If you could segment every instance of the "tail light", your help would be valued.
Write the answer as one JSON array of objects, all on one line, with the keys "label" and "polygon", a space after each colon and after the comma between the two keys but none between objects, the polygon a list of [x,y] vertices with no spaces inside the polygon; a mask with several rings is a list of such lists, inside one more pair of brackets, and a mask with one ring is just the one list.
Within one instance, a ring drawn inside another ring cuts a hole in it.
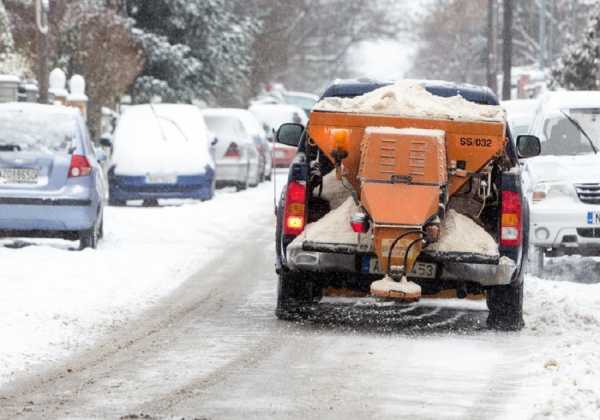
[{"label": "tail light", "polygon": [[364,233],[368,232],[369,228],[369,223],[367,215],[363,213],[354,213],[351,218],[351,227],[355,233]]},{"label": "tail light", "polygon": [[286,194],[283,230],[285,235],[297,236],[304,230],[305,224],[305,210],[306,190],[306,186],[302,183],[296,181],[292,181],[288,183]]},{"label": "tail light", "polygon": [[72,155],[72,156],[68,173],[68,177],[79,177],[86,176],[90,175],[92,168],[86,156],[80,155],[76,155]]},{"label": "tail light", "polygon": [[501,231],[501,236],[500,240],[501,246],[509,247],[520,246],[521,244],[522,228],[522,219],[521,197],[519,193],[511,191],[502,191],[502,198]]},{"label": "tail light", "polygon": [[238,146],[236,142],[231,142],[224,156],[224,157],[233,158],[240,158],[241,154]]}]

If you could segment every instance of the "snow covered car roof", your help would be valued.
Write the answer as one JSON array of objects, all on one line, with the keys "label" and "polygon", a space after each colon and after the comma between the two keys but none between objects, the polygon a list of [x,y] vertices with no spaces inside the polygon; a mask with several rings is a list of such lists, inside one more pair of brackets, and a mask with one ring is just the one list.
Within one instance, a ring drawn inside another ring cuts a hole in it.
[{"label": "snow covered car roof", "polygon": [[201,111],[204,116],[220,116],[231,117],[239,119],[249,135],[252,136],[259,136],[264,137],[264,131],[261,127],[260,123],[254,115],[249,110],[240,108],[208,108]]},{"label": "snow covered car roof", "polygon": [[306,125],[308,121],[306,114],[300,107],[284,104],[254,104],[250,106],[249,111],[262,123],[268,125],[271,129],[276,131],[281,124],[289,122],[297,122]]},{"label": "snow covered car roof", "polygon": [[556,110],[574,108],[596,108],[600,107],[600,91],[555,91],[546,93],[539,99],[542,113],[549,113]]}]

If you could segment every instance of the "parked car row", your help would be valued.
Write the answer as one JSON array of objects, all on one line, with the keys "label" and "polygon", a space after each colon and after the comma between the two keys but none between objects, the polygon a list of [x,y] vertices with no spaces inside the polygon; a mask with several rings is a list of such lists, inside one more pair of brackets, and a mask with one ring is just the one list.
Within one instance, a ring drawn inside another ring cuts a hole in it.
[{"label": "parked car row", "polygon": [[159,199],[187,199],[210,200],[214,195],[216,187],[233,186],[239,191],[271,179],[273,157],[278,166],[289,165],[288,154],[272,147],[272,132],[285,122],[307,120],[302,109],[285,105],[263,105],[251,110],[218,108],[202,110],[193,105],[175,104],[150,104],[130,106],[116,119],[115,130],[110,137],[103,136],[99,148],[94,146],[85,123],[79,111],[68,107],[27,103],[0,104],[0,237],[53,237],[80,241],[80,248],[95,248],[104,231],[104,204],[107,197],[109,205],[122,206],[131,201],[141,201],[146,205],[157,205]]},{"label": "parked car row", "polygon": [[507,107],[508,119],[512,130],[537,136],[541,143],[541,153],[538,157],[522,160],[523,180],[529,203],[531,223],[530,236],[530,259],[536,272],[542,272],[546,258],[564,255],[600,255],[600,92],[549,92],[534,102],[528,102],[517,112],[512,103]]}]

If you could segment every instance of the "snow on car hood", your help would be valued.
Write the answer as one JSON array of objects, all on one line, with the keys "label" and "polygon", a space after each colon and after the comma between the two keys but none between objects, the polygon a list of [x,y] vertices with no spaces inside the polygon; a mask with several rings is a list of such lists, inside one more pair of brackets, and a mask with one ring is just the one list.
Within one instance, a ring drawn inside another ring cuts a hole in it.
[{"label": "snow on car hood", "polygon": [[569,181],[574,183],[595,182],[600,183],[600,155],[594,154],[584,154],[586,155],[568,156],[540,156],[525,160],[524,164],[529,180],[533,184],[540,182],[552,182]]}]

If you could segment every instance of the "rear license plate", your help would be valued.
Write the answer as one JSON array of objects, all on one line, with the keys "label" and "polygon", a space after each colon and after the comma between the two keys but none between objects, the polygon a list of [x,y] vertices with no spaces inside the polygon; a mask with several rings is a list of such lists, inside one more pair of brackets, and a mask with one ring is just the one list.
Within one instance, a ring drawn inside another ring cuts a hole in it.
[{"label": "rear license plate", "polygon": [[600,225],[600,211],[589,211],[587,214],[587,224],[590,225]]},{"label": "rear license plate", "polygon": [[172,184],[176,183],[177,179],[177,175],[148,175],[146,179],[147,183],[156,184]]},{"label": "rear license plate", "polygon": [[413,268],[413,271],[407,277],[414,277],[431,279],[435,279],[437,272],[437,268],[436,264],[430,263],[417,262]]},{"label": "rear license plate", "polygon": [[[433,263],[429,263],[417,262],[408,277],[415,277],[420,278],[435,279],[437,274],[437,265]],[[361,263],[361,271],[365,273],[377,273],[380,271],[378,263],[377,258],[372,258],[369,256],[363,256]]]},{"label": "rear license plate", "polygon": [[38,182],[38,178],[39,174],[38,170],[29,168],[2,168],[0,171],[0,183],[5,184],[35,184]]}]

